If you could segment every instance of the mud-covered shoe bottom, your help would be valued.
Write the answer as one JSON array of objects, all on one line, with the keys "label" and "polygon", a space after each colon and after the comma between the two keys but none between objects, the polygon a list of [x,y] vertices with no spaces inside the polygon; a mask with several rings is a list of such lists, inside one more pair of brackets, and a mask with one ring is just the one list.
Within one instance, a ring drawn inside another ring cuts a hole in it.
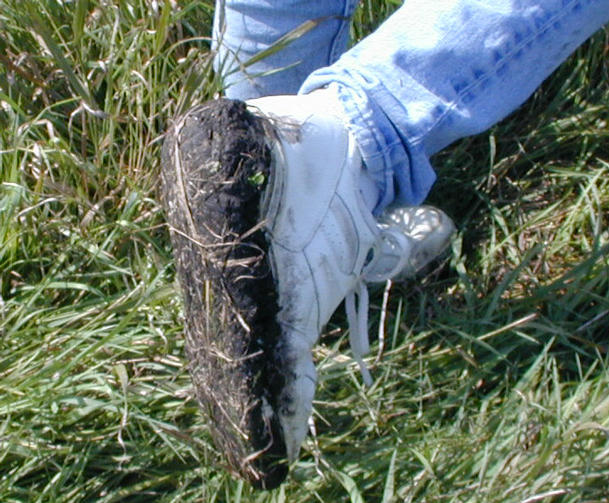
[{"label": "mud-covered shoe bottom", "polygon": [[286,449],[277,415],[277,399],[284,382],[276,350],[280,337],[280,330],[276,320],[278,309],[275,290],[267,256],[267,245],[261,223],[259,205],[270,176],[271,156],[265,122],[247,111],[245,103],[231,100],[214,100],[191,110],[177,121],[168,134],[163,147],[162,162],[162,198],[171,232],[175,263],[184,298],[186,347],[192,379],[198,400],[209,418],[214,440],[230,470],[251,482],[255,487],[270,489],[279,485],[287,475]]}]

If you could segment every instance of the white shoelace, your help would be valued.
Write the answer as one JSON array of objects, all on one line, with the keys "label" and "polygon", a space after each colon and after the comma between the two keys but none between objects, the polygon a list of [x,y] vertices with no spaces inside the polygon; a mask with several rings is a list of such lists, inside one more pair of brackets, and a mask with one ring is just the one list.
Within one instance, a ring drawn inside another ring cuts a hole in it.
[{"label": "white shoelace", "polygon": [[364,355],[368,353],[370,348],[368,328],[369,297],[367,283],[382,283],[400,274],[405,268],[410,267],[410,261],[413,250],[413,242],[399,229],[391,226],[379,225],[381,233],[373,249],[373,256],[371,260],[365,267],[353,290],[345,298],[345,306],[349,330],[350,345],[354,360],[358,363],[365,385],[370,386],[374,383],[371,375],[363,359]]}]

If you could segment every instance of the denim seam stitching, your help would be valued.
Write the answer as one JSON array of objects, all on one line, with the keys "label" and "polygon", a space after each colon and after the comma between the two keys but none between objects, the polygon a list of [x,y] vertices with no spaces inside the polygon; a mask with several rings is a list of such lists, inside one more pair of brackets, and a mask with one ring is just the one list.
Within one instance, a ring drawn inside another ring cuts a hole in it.
[{"label": "denim seam stitching", "polygon": [[[387,168],[386,164],[386,152],[388,152],[388,145],[383,146],[377,134],[375,134],[376,129],[372,120],[366,119],[361,109],[355,101],[351,104],[354,114],[349,113],[351,120],[354,124],[360,124],[364,126],[353,131],[356,141],[361,138],[364,144],[368,144],[372,143],[378,147],[374,149],[375,153],[369,156],[369,148],[364,149],[360,148],[361,155],[364,162],[379,159],[384,168],[383,171],[385,173]],[[379,200],[385,199],[388,189],[387,178],[384,174],[382,178],[382,187],[380,187]]]},{"label": "denim seam stitching", "polygon": [[574,0],[563,6],[559,13],[551,18],[529,37],[525,39],[518,45],[504,55],[500,60],[496,62],[491,71],[487,71],[481,76],[472,81],[472,83],[462,90],[451,104],[447,106],[445,112],[431,125],[424,132],[410,140],[412,145],[417,145],[421,143],[424,137],[428,135],[456,108],[466,94],[491,78],[491,73],[495,71],[506,61],[511,60],[514,55],[540,36],[545,30],[558,21],[563,20],[567,15],[567,11],[575,5],[580,4],[582,0]]}]

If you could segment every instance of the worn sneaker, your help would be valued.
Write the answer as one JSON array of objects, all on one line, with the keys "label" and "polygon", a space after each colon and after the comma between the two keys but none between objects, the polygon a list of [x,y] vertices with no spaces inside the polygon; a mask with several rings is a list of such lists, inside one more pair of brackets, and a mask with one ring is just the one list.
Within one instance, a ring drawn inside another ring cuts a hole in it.
[{"label": "worn sneaker", "polygon": [[[219,99],[193,109],[175,123],[165,141],[162,160],[163,198],[172,237],[176,267],[184,295],[187,356],[198,400],[211,419],[212,435],[232,471],[248,479],[254,486],[268,489],[278,486],[287,474],[287,462],[295,459],[306,434],[317,378],[311,350],[332,313],[345,298],[349,317],[352,349],[368,384],[372,380],[361,358],[367,351],[367,282],[387,279],[419,267],[419,256],[434,255],[438,243],[426,250],[426,238],[416,239],[405,232],[416,234],[419,230],[389,219],[379,225],[366,207],[358,187],[363,163],[354,140],[344,125],[332,96],[322,90],[307,95],[262,98],[248,103]],[[421,234],[434,235],[438,229],[429,224]]]},{"label": "worn sneaker", "polygon": [[[418,206],[392,206],[385,210],[378,220],[378,224],[384,231],[383,248],[382,252],[383,260],[378,263],[375,270],[369,270],[366,275],[366,281],[371,282],[383,282],[389,279],[399,281],[414,277],[428,266],[432,262],[441,257],[446,250],[456,229],[452,219],[441,210],[435,207],[427,205]],[[404,253],[404,248],[410,249],[410,253]],[[387,271],[395,271],[391,277]],[[407,241],[407,245],[402,244],[403,239]],[[394,239],[388,239],[390,235]]]}]

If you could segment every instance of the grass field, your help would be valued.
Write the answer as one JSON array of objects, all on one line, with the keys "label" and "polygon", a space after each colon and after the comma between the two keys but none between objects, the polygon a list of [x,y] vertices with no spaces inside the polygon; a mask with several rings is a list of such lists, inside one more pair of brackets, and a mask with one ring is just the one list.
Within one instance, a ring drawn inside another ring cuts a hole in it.
[{"label": "grass field", "polygon": [[[287,484],[272,493],[255,492],[224,472],[194,399],[183,357],[181,305],[157,189],[162,134],[174,113],[214,95],[221,86],[210,71],[209,30],[213,11],[210,1],[0,0],[0,502],[152,502],[609,502],[609,31],[601,32],[579,49],[523,107],[489,132],[454,145],[433,159],[441,177],[430,198],[454,218],[459,230],[452,257],[426,277],[393,286],[383,301],[383,289],[373,291],[370,332],[375,335],[369,363],[377,382],[365,390],[349,352],[343,313],[335,315],[315,352],[320,377],[315,405],[316,438],[309,438]],[[396,1],[364,0],[353,26],[356,38],[368,32]]]}]

